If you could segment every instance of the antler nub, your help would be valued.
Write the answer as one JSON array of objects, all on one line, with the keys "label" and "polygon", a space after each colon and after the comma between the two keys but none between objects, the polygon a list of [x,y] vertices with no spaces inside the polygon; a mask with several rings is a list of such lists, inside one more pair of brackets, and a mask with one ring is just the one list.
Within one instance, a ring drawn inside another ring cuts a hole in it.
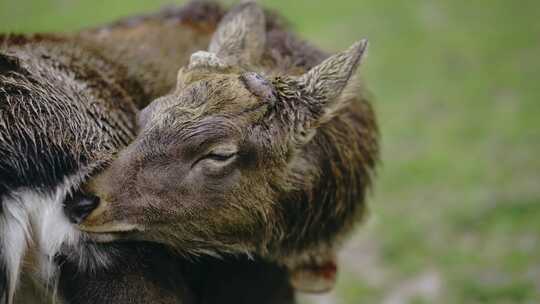
[{"label": "antler nub", "polygon": [[202,67],[222,69],[226,68],[227,64],[219,58],[218,58],[216,54],[210,52],[204,51],[200,51],[193,53],[189,61],[188,69],[194,69],[192,68]]}]

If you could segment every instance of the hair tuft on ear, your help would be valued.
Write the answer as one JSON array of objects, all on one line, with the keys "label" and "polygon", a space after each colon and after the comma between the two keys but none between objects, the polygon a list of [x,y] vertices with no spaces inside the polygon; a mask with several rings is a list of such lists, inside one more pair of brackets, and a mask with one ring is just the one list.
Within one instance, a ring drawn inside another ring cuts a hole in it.
[{"label": "hair tuft on ear", "polygon": [[313,118],[318,121],[313,125],[317,125],[330,119],[344,106],[348,98],[341,98],[345,89],[355,77],[354,76],[367,50],[368,42],[364,39],[354,44],[346,51],[333,55],[300,77],[298,80],[299,85],[302,90],[301,94],[307,100],[309,100],[308,107],[310,107],[312,113],[319,113],[318,117]]},{"label": "hair tuft on ear", "polygon": [[305,89],[305,93],[322,100],[330,100],[339,96],[357,69],[367,49],[368,41],[364,39],[351,46],[348,50],[334,55],[325,60],[305,74],[299,78],[299,82]]}]

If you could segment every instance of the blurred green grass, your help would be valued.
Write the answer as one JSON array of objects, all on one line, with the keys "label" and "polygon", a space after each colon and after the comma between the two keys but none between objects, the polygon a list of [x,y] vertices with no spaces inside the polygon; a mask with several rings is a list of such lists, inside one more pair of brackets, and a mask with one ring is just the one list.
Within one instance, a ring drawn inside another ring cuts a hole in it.
[{"label": "blurred green grass", "polygon": [[[377,111],[383,137],[383,165],[379,172],[374,193],[370,200],[372,219],[353,236],[342,256],[342,268],[338,288],[332,295],[310,300],[325,303],[540,303],[540,134],[540,2],[525,0],[518,2],[499,0],[394,1],[358,0],[327,1],[319,0],[267,0],[262,3],[281,11],[304,37],[328,50],[339,50],[364,37],[370,38],[369,56],[361,72],[375,97],[374,104]],[[0,32],[70,31],[110,21],[122,16],[155,10],[171,1],[116,0],[112,1],[25,0],[15,1],[3,0],[0,4]]]}]

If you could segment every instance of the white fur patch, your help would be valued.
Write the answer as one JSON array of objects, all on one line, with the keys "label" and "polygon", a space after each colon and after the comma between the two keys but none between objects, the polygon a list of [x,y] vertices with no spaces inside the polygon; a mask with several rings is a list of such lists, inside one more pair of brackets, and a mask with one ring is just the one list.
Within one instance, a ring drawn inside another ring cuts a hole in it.
[{"label": "white fur patch", "polygon": [[0,246],[2,246],[3,262],[5,265],[8,282],[8,303],[11,303],[13,298],[18,280],[23,257],[27,247],[27,241],[29,238],[29,234],[28,215],[17,200],[3,200],[3,214],[0,218],[0,230],[2,234],[2,238],[0,240]]},{"label": "white fur patch", "polygon": [[78,175],[68,179],[50,193],[44,193],[34,189],[20,189],[1,199],[3,213],[0,217],[0,226],[1,236],[0,243],[2,255],[0,258],[6,267],[9,284],[8,288],[8,303],[12,303],[22,267],[22,262],[28,249],[32,247],[37,253],[37,272],[30,274],[43,283],[46,287],[54,289],[57,266],[54,263],[54,258],[63,246],[77,246],[81,237],[81,232],[72,225],[64,213],[63,208],[63,201],[71,189],[79,184],[82,176]]}]

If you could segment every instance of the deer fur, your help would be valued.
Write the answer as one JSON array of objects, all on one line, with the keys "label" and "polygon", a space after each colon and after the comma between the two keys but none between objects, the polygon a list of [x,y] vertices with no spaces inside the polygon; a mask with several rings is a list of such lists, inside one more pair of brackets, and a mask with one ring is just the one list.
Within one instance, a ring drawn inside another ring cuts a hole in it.
[{"label": "deer fur", "polygon": [[[174,88],[178,68],[188,62],[190,53],[207,46],[223,11],[217,4],[206,2],[194,2],[180,9],[169,9],[157,14],[134,17],[106,26],[71,35],[0,35],[0,303],[46,303],[50,301],[70,303],[215,303],[208,294],[214,291],[230,302],[249,303],[256,295],[272,303],[286,303],[293,298],[283,270],[274,264],[263,262],[246,263],[247,259],[205,260],[192,261],[160,245],[143,242],[96,243],[91,235],[80,231],[67,218],[63,211],[71,196],[82,191],[81,186],[92,176],[107,166],[121,149],[134,139],[136,132],[136,113],[150,101]],[[245,297],[244,287],[228,290],[221,286],[233,267],[238,267],[239,274],[229,282],[248,281],[267,272],[266,278],[252,283],[259,294]],[[268,285],[268,290],[256,289],[258,283]],[[29,299],[33,287],[38,298]]]}]

